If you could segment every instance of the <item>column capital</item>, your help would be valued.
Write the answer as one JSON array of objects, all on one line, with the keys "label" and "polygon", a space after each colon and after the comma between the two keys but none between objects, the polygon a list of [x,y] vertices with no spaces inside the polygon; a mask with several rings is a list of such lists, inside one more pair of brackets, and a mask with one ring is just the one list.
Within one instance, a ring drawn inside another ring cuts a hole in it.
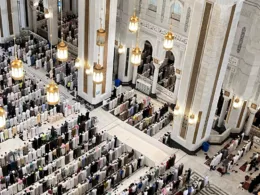
[{"label": "column capital", "polygon": [[155,67],[156,68],[160,68],[161,64],[162,66],[162,62],[159,62],[161,61],[157,58],[153,58],[153,63]]},{"label": "column capital", "polygon": [[228,90],[223,90],[223,97],[229,99],[231,99],[232,95],[231,92],[227,91]]}]

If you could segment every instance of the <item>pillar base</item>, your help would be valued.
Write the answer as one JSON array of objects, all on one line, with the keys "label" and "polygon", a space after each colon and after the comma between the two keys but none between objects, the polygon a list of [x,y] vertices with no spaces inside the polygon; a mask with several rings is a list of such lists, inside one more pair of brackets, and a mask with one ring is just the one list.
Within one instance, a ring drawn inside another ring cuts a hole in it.
[{"label": "pillar base", "polygon": [[191,151],[181,145],[175,141],[173,139],[169,138],[168,145],[170,147],[180,149],[189,155],[196,155],[196,153],[200,151],[202,147],[203,146],[201,146],[194,151]]},{"label": "pillar base", "polygon": [[136,84],[131,83],[132,90],[133,89],[135,89],[136,85]]},{"label": "pillar base", "polygon": [[247,140],[246,141],[250,139],[250,136],[247,136],[245,135],[243,140]]},{"label": "pillar base", "polygon": [[156,99],[157,97],[157,95],[152,93],[151,92],[150,97]]},{"label": "pillar base", "polygon": [[132,81],[128,81],[130,82],[121,82],[121,85],[124,86],[131,86],[132,85]]}]

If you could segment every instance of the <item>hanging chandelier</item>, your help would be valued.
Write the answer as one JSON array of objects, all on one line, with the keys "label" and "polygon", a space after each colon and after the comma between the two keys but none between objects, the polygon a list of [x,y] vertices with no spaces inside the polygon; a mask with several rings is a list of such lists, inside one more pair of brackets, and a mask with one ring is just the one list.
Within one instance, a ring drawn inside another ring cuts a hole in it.
[{"label": "hanging chandelier", "polygon": [[118,52],[119,54],[123,54],[125,51],[125,50],[124,46],[120,43],[119,47],[118,48]]},{"label": "hanging chandelier", "polygon": [[24,76],[23,65],[22,61],[17,58],[16,47],[15,40],[15,36],[14,39],[14,46],[15,54],[15,58],[11,63],[11,75],[13,79],[19,81],[17,80],[22,80]]},{"label": "hanging chandelier", "polygon": [[106,33],[105,29],[102,28],[102,18],[100,18],[100,27],[97,31],[96,45],[97,44],[99,46],[104,46],[105,44]]},{"label": "hanging chandelier", "polygon": [[141,63],[141,52],[142,54],[140,47],[138,46],[139,38],[139,31],[137,31],[136,36],[136,47],[132,49],[131,59],[131,63],[135,66],[139,66]]},{"label": "hanging chandelier", "polygon": [[57,49],[57,59],[62,62],[66,62],[68,59],[68,46],[66,44],[63,40],[62,24],[63,20],[62,19],[62,2],[61,5],[61,42],[58,44]]},{"label": "hanging chandelier", "polygon": [[136,11],[135,10],[133,16],[131,16],[129,24],[129,30],[132,34],[133,33],[137,32],[138,28],[139,19],[136,15]]},{"label": "hanging chandelier", "polygon": [[54,105],[58,104],[59,100],[59,89],[56,83],[52,80],[50,84],[46,87],[47,94],[46,98],[47,96],[47,101],[49,105]]},{"label": "hanging chandelier", "polygon": [[96,84],[101,84],[103,81],[103,76],[104,78],[103,74],[104,70],[102,66],[99,62],[99,58],[100,54],[98,54],[98,64],[97,62],[94,66],[93,73],[93,82]]},{"label": "hanging chandelier", "polygon": [[0,129],[1,129],[5,128],[6,122],[6,118],[5,111],[1,106],[0,108]]},{"label": "hanging chandelier", "polygon": [[78,69],[81,67],[81,63],[79,58],[78,57],[75,61],[75,68]]},{"label": "hanging chandelier", "polygon": [[173,44],[174,36],[172,32],[171,33],[172,29],[172,25],[171,23],[170,28],[169,30],[164,37],[164,39],[163,46],[166,51],[170,51],[173,47]]}]

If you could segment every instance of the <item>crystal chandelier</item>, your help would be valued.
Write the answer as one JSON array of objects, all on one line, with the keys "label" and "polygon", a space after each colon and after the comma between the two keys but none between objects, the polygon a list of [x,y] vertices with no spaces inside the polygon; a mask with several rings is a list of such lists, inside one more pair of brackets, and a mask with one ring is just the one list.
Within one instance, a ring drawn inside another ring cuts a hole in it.
[{"label": "crystal chandelier", "polygon": [[105,44],[106,33],[105,29],[102,28],[102,18],[100,18],[100,27],[97,31],[96,45],[97,44],[99,46],[104,46]]},{"label": "crystal chandelier", "polygon": [[15,36],[14,39],[14,46],[15,54],[15,58],[11,63],[11,75],[14,80],[22,80],[24,76],[23,65],[22,61],[17,58],[16,47],[15,40]]},{"label": "crystal chandelier", "polygon": [[54,105],[58,104],[60,98],[59,97],[59,89],[56,83],[52,80],[50,84],[49,85],[48,84],[46,88],[47,94],[47,101],[49,105]]},{"label": "crystal chandelier", "polygon": [[100,84],[102,83],[104,78],[102,77],[104,77],[103,74],[104,70],[102,66],[99,62],[99,58],[100,54],[98,54],[98,63],[94,65],[93,74],[93,82],[96,84]]},{"label": "crystal chandelier", "polygon": [[51,15],[49,11],[47,10],[49,9],[45,9],[44,14],[45,18],[47,19],[51,17]]},{"label": "crystal chandelier", "polygon": [[0,108],[0,129],[1,129],[5,128],[6,122],[6,118],[5,111],[1,106]]},{"label": "crystal chandelier", "polygon": [[62,2],[61,5],[61,42],[58,44],[57,49],[57,59],[62,62],[66,62],[68,59],[68,46],[66,44],[63,40],[62,24],[63,23],[62,16]]},{"label": "crystal chandelier", "polygon": [[129,30],[132,34],[133,33],[137,32],[138,28],[139,19],[136,15],[136,11],[135,10],[133,16],[131,16],[129,24]]},{"label": "crystal chandelier", "polygon": [[131,63],[135,66],[139,66],[141,63],[141,52],[142,54],[140,47],[138,46],[139,38],[139,33],[137,30],[136,37],[136,47],[132,49],[131,59]]},{"label": "crystal chandelier", "polygon": [[170,51],[173,47],[173,43],[174,37],[173,33],[171,31],[171,26],[170,24],[170,29],[166,34],[164,37],[164,39],[163,46],[166,51]]}]

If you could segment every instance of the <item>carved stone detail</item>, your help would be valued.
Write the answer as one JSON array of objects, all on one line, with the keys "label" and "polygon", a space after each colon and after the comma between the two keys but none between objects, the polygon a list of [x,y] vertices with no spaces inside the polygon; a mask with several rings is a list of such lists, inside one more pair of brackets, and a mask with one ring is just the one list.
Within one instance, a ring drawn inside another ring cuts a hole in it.
[{"label": "carved stone detail", "polygon": [[243,27],[242,30],[239,41],[237,48],[237,53],[240,53],[244,39],[246,31],[246,27]]},{"label": "carved stone detail", "polygon": [[191,14],[191,8],[189,7],[187,11],[186,19],[184,27],[184,32],[188,32],[187,31],[189,27],[189,23]]}]

